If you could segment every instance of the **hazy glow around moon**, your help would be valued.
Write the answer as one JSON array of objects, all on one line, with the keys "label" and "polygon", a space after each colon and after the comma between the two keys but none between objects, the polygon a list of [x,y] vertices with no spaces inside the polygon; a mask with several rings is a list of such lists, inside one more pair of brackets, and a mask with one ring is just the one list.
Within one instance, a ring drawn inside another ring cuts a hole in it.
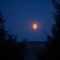
[{"label": "hazy glow around moon", "polygon": [[38,26],[35,22],[33,25],[33,29],[36,30]]}]

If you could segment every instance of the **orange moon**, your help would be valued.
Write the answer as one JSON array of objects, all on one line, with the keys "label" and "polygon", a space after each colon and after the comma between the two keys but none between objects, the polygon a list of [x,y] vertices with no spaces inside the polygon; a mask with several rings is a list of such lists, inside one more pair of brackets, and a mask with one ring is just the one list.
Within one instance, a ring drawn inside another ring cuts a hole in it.
[{"label": "orange moon", "polygon": [[33,29],[36,30],[38,26],[36,23],[34,24],[33,25]]}]

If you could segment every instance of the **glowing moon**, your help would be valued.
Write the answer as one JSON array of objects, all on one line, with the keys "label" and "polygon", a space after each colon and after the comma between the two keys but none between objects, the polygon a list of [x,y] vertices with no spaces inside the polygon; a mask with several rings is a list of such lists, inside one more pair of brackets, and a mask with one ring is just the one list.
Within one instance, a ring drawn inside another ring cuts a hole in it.
[{"label": "glowing moon", "polygon": [[36,30],[38,26],[36,23],[34,24],[33,25],[33,29]]}]

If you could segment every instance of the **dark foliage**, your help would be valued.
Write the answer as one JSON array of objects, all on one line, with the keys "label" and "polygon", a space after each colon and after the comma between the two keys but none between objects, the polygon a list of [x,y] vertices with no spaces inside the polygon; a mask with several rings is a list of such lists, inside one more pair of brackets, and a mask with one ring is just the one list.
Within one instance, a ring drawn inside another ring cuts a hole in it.
[{"label": "dark foliage", "polygon": [[[54,16],[55,24],[53,25],[52,32],[53,36],[51,38],[51,36],[47,34],[46,33],[47,37],[48,42],[46,46],[41,52],[38,56],[39,58],[39,60],[41,59],[44,60],[60,60],[60,5],[56,0],[52,0],[52,4],[53,2],[55,9],[56,7],[56,13],[55,11]],[[46,49],[46,47],[47,47],[47,48]]]},{"label": "dark foliage", "polygon": [[24,60],[24,54],[25,50],[24,52],[26,46],[24,42],[18,42],[16,41],[16,37],[13,37],[10,33],[9,35],[8,31],[5,30],[5,24],[4,26],[5,20],[5,19],[2,15],[2,13],[0,13],[0,60]]}]

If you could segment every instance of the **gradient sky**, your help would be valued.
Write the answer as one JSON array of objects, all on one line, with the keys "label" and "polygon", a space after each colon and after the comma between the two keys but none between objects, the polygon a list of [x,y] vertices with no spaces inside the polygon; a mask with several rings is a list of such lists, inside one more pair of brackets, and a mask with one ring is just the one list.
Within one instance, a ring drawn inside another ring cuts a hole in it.
[{"label": "gradient sky", "polygon": [[[53,17],[53,13],[54,9],[53,11],[53,6],[50,0],[2,0],[1,8],[4,16],[6,17],[6,29],[11,33],[15,35],[17,35],[17,39],[18,41],[22,41],[23,39],[24,38],[25,38],[29,41],[45,41],[46,40],[46,36],[44,32],[45,31],[49,34],[51,34],[51,27],[54,25],[52,25],[54,22]],[[38,30],[34,31],[32,28],[32,25],[35,21],[39,26]]]}]

